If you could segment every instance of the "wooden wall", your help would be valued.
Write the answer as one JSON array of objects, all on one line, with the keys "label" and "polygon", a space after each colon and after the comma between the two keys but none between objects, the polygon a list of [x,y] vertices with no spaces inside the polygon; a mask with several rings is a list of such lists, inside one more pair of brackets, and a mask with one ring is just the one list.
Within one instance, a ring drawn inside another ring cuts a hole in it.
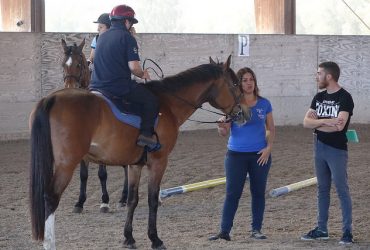
[{"label": "wooden wall", "polygon": [[[320,62],[326,60],[334,60],[341,66],[342,74],[340,81],[342,85],[352,93],[355,101],[355,111],[352,121],[359,123],[369,123],[370,91],[370,36],[313,36],[281,35],[250,35],[250,57],[238,57],[238,35],[166,34],[139,34],[138,38],[142,59],[150,58],[156,61],[162,68],[166,76],[171,75],[209,61],[209,56],[224,61],[229,54],[233,54],[232,67],[236,70],[247,65],[255,70],[262,95],[268,97],[273,105],[275,121],[277,125],[295,125],[300,124],[313,96],[317,91],[315,79],[315,73]],[[88,55],[93,34],[47,33],[8,33],[2,32],[0,36],[0,63],[1,67],[0,76],[0,140],[27,138],[29,134],[28,129],[28,114],[39,99],[53,91],[62,87],[63,80],[61,62],[63,55],[60,39],[65,38],[68,44],[79,43],[86,37],[85,55]],[[202,120],[215,120],[219,117],[202,111],[197,111],[192,118]],[[193,122],[186,122],[181,129],[192,129],[211,128],[215,125],[200,125]]]},{"label": "wooden wall", "polygon": [[1,20],[2,26],[0,27],[2,31],[13,32],[45,32],[45,0],[0,0],[0,6]]},{"label": "wooden wall", "polygon": [[0,0],[0,4],[2,20],[2,31],[15,31],[19,32],[24,31],[24,32],[31,31],[31,0]]}]

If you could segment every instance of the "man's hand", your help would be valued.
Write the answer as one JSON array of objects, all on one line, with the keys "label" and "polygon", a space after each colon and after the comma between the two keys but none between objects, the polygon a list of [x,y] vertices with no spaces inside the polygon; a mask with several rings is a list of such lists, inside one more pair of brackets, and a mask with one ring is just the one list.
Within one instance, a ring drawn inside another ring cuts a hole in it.
[{"label": "man's hand", "polygon": [[307,114],[308,118],[314,119],[318,119],[317,114],[315,110],[309,110]]},{"label": "man's hand", "polygon": [[340,117],[337,118],[325,119],[325,123],[324,121],[323,126],[330,126],[328,127],[340,126],[344,124],[344,119]]}]

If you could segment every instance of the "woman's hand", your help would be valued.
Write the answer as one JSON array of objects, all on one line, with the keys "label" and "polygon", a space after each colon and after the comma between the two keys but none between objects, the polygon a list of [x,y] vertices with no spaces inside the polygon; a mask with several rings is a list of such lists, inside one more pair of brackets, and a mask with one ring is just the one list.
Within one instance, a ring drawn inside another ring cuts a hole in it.
[{"label": "woman's hand", "polygon": [[231,123],[230,122],[226,122],[226,117],[225,116],[221,117],[218,121],[217,126],[218,124],[218,131],[219,135],[224,136],[226,136],[228,133],[231,126]]},{"label": "woman's hand", "polygon": [[271,153],[271,149],[268,145],[267,147],[259,151],[258,154],[261,154],[258,160],[257,159],[257,163],[261,166],[266,165],[268,161]]}]

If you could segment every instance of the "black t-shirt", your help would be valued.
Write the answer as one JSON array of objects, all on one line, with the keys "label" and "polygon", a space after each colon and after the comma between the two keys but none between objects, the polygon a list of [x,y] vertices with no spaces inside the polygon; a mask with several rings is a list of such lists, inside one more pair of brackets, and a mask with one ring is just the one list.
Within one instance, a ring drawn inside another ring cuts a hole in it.
[{"label": "black t-shirt", "polygon": [[349,113],[349,116],[344,128],[342,131],[332,132],[325,132],[319,131],[315,129],[315,133],[317,134],[317,139],[326,144],[335,148],[347,150],[347,139],[346,134],[351,117],[353,113],[354,103],[351,94],[344,89],[342,88],[334,93],[328,94],[326,90],[321,92],[317,93],[313,99],[310,108],[316,111],[318,119],[333,118],[338,117],[340,111],[345,111]]}]

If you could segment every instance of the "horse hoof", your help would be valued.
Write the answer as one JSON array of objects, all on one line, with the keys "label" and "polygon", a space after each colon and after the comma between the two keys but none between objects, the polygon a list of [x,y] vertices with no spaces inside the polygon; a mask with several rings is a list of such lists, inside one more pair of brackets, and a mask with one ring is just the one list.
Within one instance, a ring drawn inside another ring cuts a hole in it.
[{"label": "horse hoof", "polygon": [[157,241],[153,242],[152,243],[152,249],[158,250],[162,250],[166,249],[165,245],[163,244],[163,240],[162,242],[159,238]]},{"label": "horse hoof", "polygon": [[100,212],[103,213],[109,213],[109,208],[105,207],[104,208],[100,208]]},{"label": "horse hoof", "polygon": [[118,208],[122,208],[127,206],[127,203],[125,202],[119,202],[118,204]]},{"label": "horse hoof", "polygon": [[74,213],[82,213],[83,209],[82,207],[76,207],[78,206],[74,207],[73,212]]},{"label": "horse hoof", "polygon": [[103,213],[108,213],[109,211],[109,204],[105,203],[102,203],[100,207],[100,212]]},{"label": "horse hoof", "polygon": [[152,249],[157,250],[165,250],[166,248],[164,244],[160,245],[162,246],[154,247],[152,247]]},{"label": "horse hoof", "polygon": [[135,242],[133,243],[128,243],[126,239],[123,245],[124,245],[124,248],[131,249],[137,249],[136,246]]}]

